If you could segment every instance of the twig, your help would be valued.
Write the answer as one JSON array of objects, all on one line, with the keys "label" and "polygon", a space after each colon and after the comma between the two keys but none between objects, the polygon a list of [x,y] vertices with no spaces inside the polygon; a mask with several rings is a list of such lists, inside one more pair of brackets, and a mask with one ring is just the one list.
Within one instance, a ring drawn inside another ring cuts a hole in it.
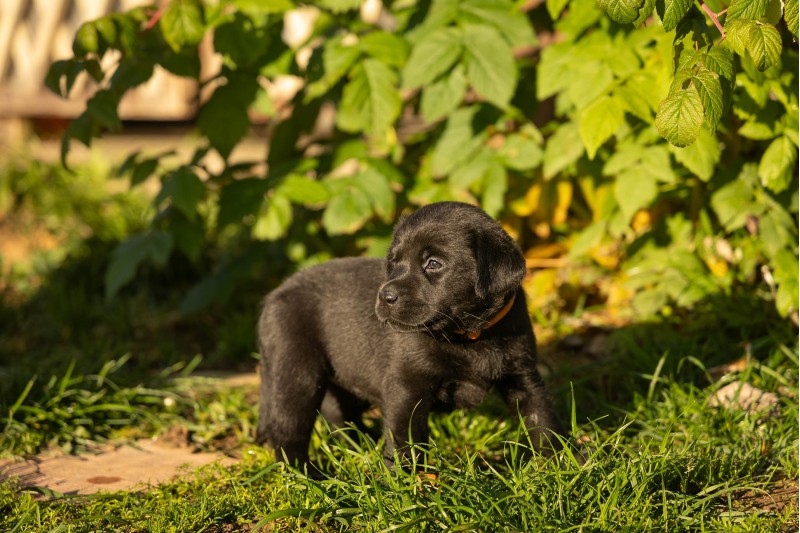
[{"label": "twig", "polygon": [[723,14],[728,10],[726,9],[718,13],[714,13],[704,2],[700,1],[699,3],[701,8],[709,17],[718,30],[721,34],[722,39],[726,38],[726,33],[721,23],[719,22],[718,17]]},{"label": "twig", "polygon": [[150,19],[147,22],[144,27],[144,31],[152,29],[158,22],[164,12],[165,9],[170,2],[170,0],[166,0],[154,13]]}]

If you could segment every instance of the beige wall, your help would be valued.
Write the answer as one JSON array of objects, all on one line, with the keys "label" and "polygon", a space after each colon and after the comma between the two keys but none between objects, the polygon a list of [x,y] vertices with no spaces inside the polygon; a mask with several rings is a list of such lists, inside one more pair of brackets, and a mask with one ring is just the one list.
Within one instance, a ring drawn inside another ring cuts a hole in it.
[{"label": "beige wall", "polygon": [[[96,86],[84,74],[76,82],[69,99],[63,99],[50,92],[44,85],[44,78],[52,61],[71,58],[73,36],[82,23],[98,18],[115,10],[124,11],[139,5],[152,3],[145,0],[0,0],[0,118],[53,117],[75,117],[84,109],[85,102]],[[120,106],[120,114],[123,119],[158,120],[179,120],[192,118],[196,111],[195,96],[197,88],[196,82],[174,76],[158,69],[153,78],[146,84],[132,91],[124,97]],[[107,53],[103,63],[104,68],[110,68],[118,58]]]}]

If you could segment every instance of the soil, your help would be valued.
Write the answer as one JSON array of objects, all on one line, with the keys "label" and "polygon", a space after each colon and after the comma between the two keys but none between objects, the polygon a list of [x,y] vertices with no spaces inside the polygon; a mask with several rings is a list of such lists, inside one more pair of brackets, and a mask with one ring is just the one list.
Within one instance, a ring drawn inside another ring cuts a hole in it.
[{"label": "soil", "polygon": [[134,442],[116,446],[110,445],[96,451],[97,453],[79,455],[53,454],[44,454],[20,461],[8,460],[0,462],[0,481],[13,476],[19,479],[19,486],[33,489],[48,495],[85,495],[103,491],[144,490],[149,485],[167,481],[183,471],[218,461],[228,465],[235,461],[221,453],[196,452],[191,447],[159,439],[141,439]]}]

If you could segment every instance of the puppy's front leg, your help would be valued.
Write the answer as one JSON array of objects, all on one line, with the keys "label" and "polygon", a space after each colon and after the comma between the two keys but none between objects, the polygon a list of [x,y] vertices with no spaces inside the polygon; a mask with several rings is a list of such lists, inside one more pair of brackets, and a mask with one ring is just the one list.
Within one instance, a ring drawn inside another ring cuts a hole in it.
[{"label": "puppy's front leg", "polygon": [[399,383],[395,382],[386,385],[384,399],[382,407],[384,420],[385,434],[384,463],[391,467],[394,462],[394,451],[397,450],[399,456],[403,458],[409,458],[410,449],[408,443],[426,443],[429,437],[428,418],[432,402],[430,394],[416,387],[405,386]]},{"label": "puppy's front leg", "polygon": [[537,370],[531,369],[527,373],[511,376],[505,379],[501,385],[501,391],[512,413],[522,416],[532,444],[535,450],[549,457],[561,446],[557,437],[566,435],[555,413],[550,396],[540,375]]}]

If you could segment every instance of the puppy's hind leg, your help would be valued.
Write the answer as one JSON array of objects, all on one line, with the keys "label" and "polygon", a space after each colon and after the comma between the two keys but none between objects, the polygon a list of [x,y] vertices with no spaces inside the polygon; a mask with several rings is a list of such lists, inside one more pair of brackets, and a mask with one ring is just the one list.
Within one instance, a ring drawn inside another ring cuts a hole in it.
[{"label": "puppy's hind leg", "polygon": [[370,428],[364,423],[363,414],[370,406],[369,402],[362,400],[351,393],[335,384],[330,383],[326,393],[322,402],[321,413],[332,429],[347,427],[348,424],[352,424],[363,433],[367,434],[376,440],[380,437],[380,430],[376,433],[374,428]]},{"label": "puppy's hind leg", "polygon": [[280,320],[271,320],[271,316],[262,316],[259,338],[261,357],[261,393],[257,431],[257,442],[268,444],[275,449],[280,460],[282,450],[289,462],[301,466],[308,462],[308,447],[316,416],[322,402],[327,383],[327,372],[324,354],[308,335],[307,331],[293,331],[292,324],[287,324]]}]

